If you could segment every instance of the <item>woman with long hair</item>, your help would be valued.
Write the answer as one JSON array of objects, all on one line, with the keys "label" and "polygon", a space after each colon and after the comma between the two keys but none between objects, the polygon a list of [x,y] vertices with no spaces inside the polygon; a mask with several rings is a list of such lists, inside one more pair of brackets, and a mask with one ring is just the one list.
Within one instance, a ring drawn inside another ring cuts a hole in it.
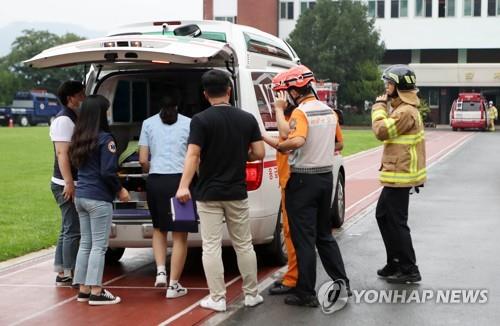
[{"label": "woman with long hair", "polygon": [[[167,285],[166,261],[167,241],[167,232],[172,230],[173,248],[170,265],[170,280],[168,284],[166,298],[175,298],[187,294],[187,290],[178,282],[184,267],[187,253],[187,240],[188,232],[197,232],[197,222],[174,222],[171,215],[170,198],[174,197],[182,175],[189,133],[190,119],[177,112],[178,102],[178,95],[174,93],[163,97],[159,101],[160,112],[144,121],[142,127],[139,142],[139,160],[144,172],[149,173],[146,185],[148,206],[152,217],[154,230],[152,243],[157,269],[155,287],[162,287]],[[151,161],[148,160],[151,153]]]},{"label": "woman with long hair", "polygon": [[79,284],[78,302],[87,302],[91,305],[106,305],[119,303],[121,299],[102,288],[102,282],[105,254],[107,250],[112,218],[112,203],[116,195],[122,201],[129,201],[129,195],[126,189],[121,186],[117,174],[118,166],[115,140],[111,134],[106,113],[110,104],[106,98],[100,95],[90,95],[83,101],[79,118],[76,124],[69,153],[72,163],[77,167],[79,180],[76,189],[75,204],[79,217],[81,233],[81,240],[76,262],[73,284]]}]

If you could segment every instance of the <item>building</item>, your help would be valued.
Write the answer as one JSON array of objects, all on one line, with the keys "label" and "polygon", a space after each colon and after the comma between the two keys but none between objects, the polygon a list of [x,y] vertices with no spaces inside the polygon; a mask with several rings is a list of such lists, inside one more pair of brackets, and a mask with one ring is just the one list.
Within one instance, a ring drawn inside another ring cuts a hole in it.
[{"label": "building", "polygon": [[[383,66],[397,63],[408,64],[415,70],[421,95],[430,104],[432,120],[437,123],[448,123],[451,104],[460,92],[481,92],[489,100],[500,104],[500,0],[368,0],[364,1],[368,8],[368,17],[375,17],[375,26],[379,30],[386,47],[386,51],[383,60]],[[286,39],[293,29],[301,13],[315,6],[315,1],[291,0],[261,0],[257,1],[243,0],[205,0],[205,19],[227,20],[253,26]]]}]

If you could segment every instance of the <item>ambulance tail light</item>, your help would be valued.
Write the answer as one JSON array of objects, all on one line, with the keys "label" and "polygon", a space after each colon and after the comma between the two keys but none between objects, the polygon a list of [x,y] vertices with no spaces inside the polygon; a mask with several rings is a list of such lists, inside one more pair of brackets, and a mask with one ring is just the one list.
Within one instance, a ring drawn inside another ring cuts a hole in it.
[{"label": "ambulance tail light", "polygon": [[260,162],[247,162],[246,167],[246,177],[247,191],[251,191],[255,190],[259,188],[262,182],[263,172],[263,162],[259,161]]}]

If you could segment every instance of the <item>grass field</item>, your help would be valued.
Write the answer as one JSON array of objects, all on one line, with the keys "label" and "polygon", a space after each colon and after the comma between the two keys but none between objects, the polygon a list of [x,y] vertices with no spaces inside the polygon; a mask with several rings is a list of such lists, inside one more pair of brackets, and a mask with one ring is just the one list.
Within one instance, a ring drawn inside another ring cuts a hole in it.
[{"label": "grass field", "polygon": [[53,161],[53,150],[48,134],[48,127],[14,128],[1,127],[0,132],[0,148],[1,152],[0,169],[0,261],[25,254],[29,252],[52,246],[56,241],[60,220],[57,207],[50,191],[50,179]]},{"label": "grass field", "polygon": [[[30,252],[49,247],[55,245],[60,225],[60,214],[50,191],[50,177],[52,172],[53,158],[53,148],[48,136],[48,127],[12,128],[1,127],[0,132],[0,148],[1,152],[0,167],[0,261],[19,256]],[[371,148],[380,144],[373,136],[370,130],[344,130],[344,137],[345,147],[343,151],[344,156],[350,155],[363,150]]]}]

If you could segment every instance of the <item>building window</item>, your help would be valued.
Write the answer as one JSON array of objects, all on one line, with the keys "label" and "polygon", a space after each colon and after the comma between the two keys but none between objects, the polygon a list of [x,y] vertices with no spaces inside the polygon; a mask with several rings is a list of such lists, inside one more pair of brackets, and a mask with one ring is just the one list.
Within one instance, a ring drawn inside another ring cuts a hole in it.
[{"label": "building window", "polygon": [[481,16],[481,0],[464,0],[464,16],[473,16],[477,17]]},{"label": "building window", "polygon": [[422,17],[432,17],[432,0],[416,0],[416,11],[415,16]]},{"label": "building window", "polygon": [[406,17],[408,16],[408,0],[391,0],[391,18]]},{"label": "building window", "polygon": [[500,49],[467,49],[467,63],[500,63]]},{"label": "building window", "polygon": [[313,9],[316,4],[316,2],[314,1],[301,1],[301,13],[303,13],[309,9]]},{"label": "building window", "polygon": [[386,50],[384,53],[383,59],[382,60],[382,64],[386,65],[401,64],[407,64],[411,63],[411,50]]},{"label": "building window", "polygon": [[495,16],[500,15],[500,0],[488,0],[488,7],[487,12],[488,10],[488,16]]},{"label": "building window", "polygon": [[233,23],[236,23],[236,17],[228,16],[216,16],[215,15],[214,20],[219,21],[225,21]]},{"label": "building window", "polygon": [[428,103],[429,107],[438,107],[439,105],[439,90],[436,88],[421,88],[419,95],[421,99],[425,100]]},{"label": "building window", "polygon": [[441,17],[454,17],[455,15],[455,0],[439,0],[438,5],[438,16]]},{"label": "building window", "polygon": [[420,63],[458,63],[458,49],[422,49],[420,53]]},{"label": "building window", "polygon": [[286,19],[293,20],[294,18],[294,2],[292,1],[288,1],[284,2],[281,2],[280,5],[280,18],[282,19]]},{"label": "building window", "polygon": [[380,18],[384,18],[385,2],[384,0],[369,0],[368,3],[368,16],[371,17]]}]

